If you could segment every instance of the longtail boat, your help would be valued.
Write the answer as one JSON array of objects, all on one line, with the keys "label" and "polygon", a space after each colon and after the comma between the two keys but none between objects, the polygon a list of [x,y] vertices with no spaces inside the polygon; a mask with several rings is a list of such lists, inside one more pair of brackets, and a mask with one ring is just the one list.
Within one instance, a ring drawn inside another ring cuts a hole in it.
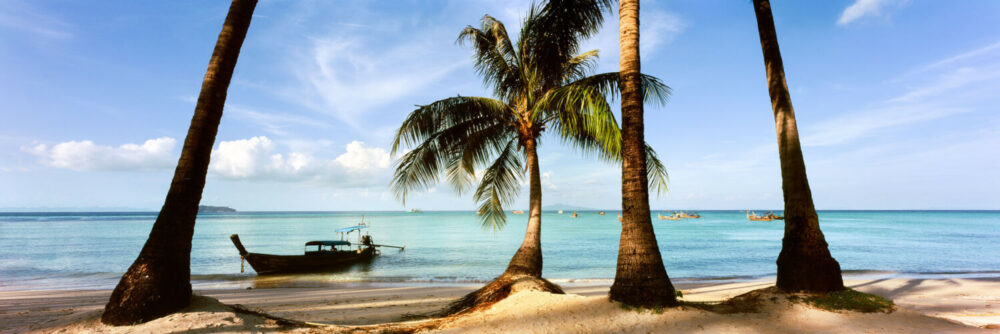
[{"label": "longtail boat", "polygon": [[[368,227],[363,224],[335,230],[341,235],[341,240],[321,240],[305,242],[304,255],[277,255],[248,252],[242,244],[238,235],[233,233],[230,238],[244,260],[260,275],[287,273],[336,271],[357,263],[369,262],[381,253],[376,247],[389,247],[405,249],[405,247],[382,245],[374,244],[370,235],[362,235],[361,230]],[[358,233],[358,241],[355,245],[346,240],[353,231]],[[241,273],[243,269],[241,261]]]},{"label": "longtail boat", "polygon": [[759,215],[755,212],[746,211],[746,216],[748,220],[753,221],[767,221],[780,220],[785,218],[782,216],[777,216],[770,212],[764,215]]},{"label": "longtail boat", "polygon": [[682,218],[696,219],[701,218],[701,215],[697,213],[689,213],[682,211],[680,212],[675,213],[675,216]]},{"label": "longtail boat", "polygon": [[670,216],[665,216],[659,213],[657,213],[657,215],[658,219],[663,220],[680,220],[683,219],[675,214]]}]

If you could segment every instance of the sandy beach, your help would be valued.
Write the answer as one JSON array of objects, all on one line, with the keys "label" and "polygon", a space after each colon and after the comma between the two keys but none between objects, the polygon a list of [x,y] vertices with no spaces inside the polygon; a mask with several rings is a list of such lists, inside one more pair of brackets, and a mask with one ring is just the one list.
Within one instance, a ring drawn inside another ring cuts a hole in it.
[{"label": "sandy beach", "polygon": [[[774,333],[807,331],[852,333],[861,332],[1000,332],[1000,278],[980,279],[895,279],[849,280],[845,284],[858,290],[891,298],[898,306],[896,312],[868,314],[848,312],[829,312],[798,304],[789,304],[776,301],[755,313],[717,314],[688,307],[665,309],[662,313],[625,310],[606,300],[607,283],[562,283],[567,295],[527,292],[516,294],[487,310],[445,320],[436,331],[453,333],[474,332],[572,332],[576,333],[697,331]],[[204,333],[278,331],[301,332],[356,331],[375,327],[342,327],[290,328],[252,314],[236,313],[219,303],[241,305],[248,309],[284,318],[330,325],[368,325],[405,321],[419,323],[424,314],[438,310],[451,300],[475,289],[478,285],[441,285],[359,284],[355,283],[330,287],[200,290],[195,293],[211,298],[198,298],[187,311],[132,327],[105,327],[97,321],[110,290],[0,292],[0,333],[94,332],[121,333],[157,332],[197,332]],[[761,280],[748,282],[716,284],[702,282],[677,284],[686,301],[714,302],[772,285],[772,281]]]}]

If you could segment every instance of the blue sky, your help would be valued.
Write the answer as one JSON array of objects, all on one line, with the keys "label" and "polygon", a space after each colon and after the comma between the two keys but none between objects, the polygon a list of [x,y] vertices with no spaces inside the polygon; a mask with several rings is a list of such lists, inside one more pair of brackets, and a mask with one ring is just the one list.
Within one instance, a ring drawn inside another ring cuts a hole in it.
[{"label": "blue sky", "polygon": [[[217,140],[203,203],[253,210],[398,210],[404,208],[387,189],[394,161],[387,151],[394,131],[413,106],[456,95],[489,95],[472,68],[469,48],[454,43],[459,31],[490,13],[514,31],[530,4],[526,1],[260,1],[239,61]],[[1000,209],[1000,8],[998,1],[843,0],[839,1],[776,1],[772,4],[815,202],[820,209]],[[169,185],[209,57],[228,7],[228,1],[103,2],[6,0],[0,8],[0,209],[159,209]],[[670,194],[652,199],[654,209],[706,209],[781,208],[780,178],[774,130],[753,11],[749,1],[643,1],[642,71],[662,78],[675,92],[666,107],[646,107],[646,138],[659,152],[671,173]],[[551,137],[540,150],[544,203],[613,209],[620,206],[620,171],[615,166],[587,159]],[[444,184],[407,199],[408,207],[463,210],[474,208],[470,196],[457,196]],[[617,18],[609,14],[603,32],[585,44],[585,50],[601,49],[600,72],[617,70]],[[526,190],[515,207],[526,207]]]}]

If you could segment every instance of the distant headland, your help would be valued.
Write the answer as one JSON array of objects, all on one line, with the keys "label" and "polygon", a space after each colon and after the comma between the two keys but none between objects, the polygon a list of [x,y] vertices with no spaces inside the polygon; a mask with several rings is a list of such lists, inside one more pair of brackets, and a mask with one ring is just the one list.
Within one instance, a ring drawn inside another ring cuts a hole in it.
[{"label": "distant headland", "polygon": [[215,206],[201,205],[200,204],[198,214],[211,213],[234,213],[238,211],[230,207],[220,206]]}]

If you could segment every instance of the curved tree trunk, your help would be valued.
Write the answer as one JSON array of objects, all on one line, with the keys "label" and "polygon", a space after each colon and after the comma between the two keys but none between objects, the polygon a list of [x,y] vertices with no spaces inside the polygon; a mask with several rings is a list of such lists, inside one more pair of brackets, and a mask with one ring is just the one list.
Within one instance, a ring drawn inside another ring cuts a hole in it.
[{"label": "curved tree trunk", "polygon": [[529,139],[524,143],[527,157],[526,162],[529,178],[530,193],[529,204],[529,219],[526,232],[522,244],[511,260],[504,273],[483,287],[450,304],[440,315],[451,315],[468,312],[487,307],[519,291],[531,290],[555,293],[564,293],[560,287],[542,278],[542,256],[540,236],[541,216],[542,212],[540,170],[539,166],[535,139]]},{"label": "curved tree trunk", "polygon": [[511,260],[504,274],[525,275],[540,278],[543,265],[540,236],[541,215],[542,211],[542,199],[540,175],[540,171],[535,139],[530,139],[525,142],[526,158],[526,166],[529,176],[529,218],[524,238],[522,244]]},{"label": "curved tree trunk", "polygon": [[622,138],[623,142],[622,183],[623,220],[615,280],[610,290],[609,298],[629,305],[651,307],[677,304],[675,291],[665,270],[651,221],[645,149],[639,49],[639,0],[619,0],[620,28],[620,71],[622,79]]},{"label": "curved tree trunk", "polygon": [[204,185],[211,152],[221,118],[230,80],[256,4],[257,0],[233,0],[210,61],[191,123],[174,176],[164,204],[138,257],[123,276],[113,292],[102,316],[102,322],[112,325],[128,325],[148,321],[174,312],[188,306],[191,297],[190,272],[190,254],[196,216]]},{"label": "curved tree trunk", "polygon": [[844,289],[839,263],[831,255],[820,227],[809,187],[793,109],[785,77],[770,5],[768,0],[753,0],[766,71],[770,96],[776,125],[785,207],[785,232],[781,251],[777,260],[777,288],[786,291],[826,292]]}]

